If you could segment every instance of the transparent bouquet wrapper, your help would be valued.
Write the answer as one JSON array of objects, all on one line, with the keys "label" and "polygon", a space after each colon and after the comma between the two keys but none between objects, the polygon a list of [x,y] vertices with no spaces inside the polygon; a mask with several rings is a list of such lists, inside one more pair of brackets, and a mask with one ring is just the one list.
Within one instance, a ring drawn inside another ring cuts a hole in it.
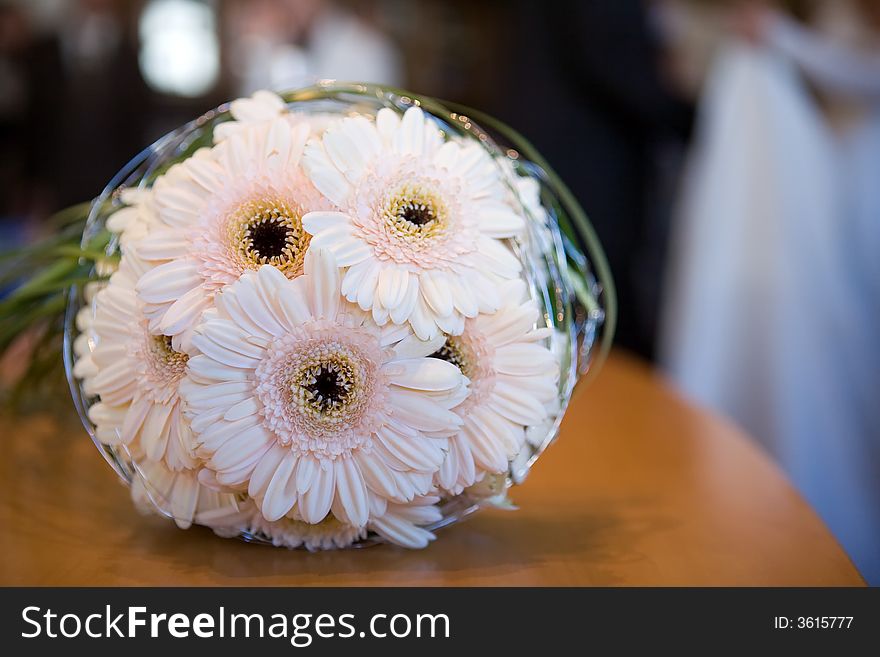
[{"label": "transparent bouquet wrapper", "polygon": [[[392,88],[363,84],[322,82],[314,86],[280,94],[290,109],[316,116],[334,117],[356,113],[373,114],[385,106],[402,113],[415,103],[432,116],[445,133],[479,141],[497,161],[512,192],[521,200],[528,227],[525,236],[511,244],[523,263],[530,293],[542,311],[541,323],[555,330],[549,345],[560,361],[559,404],[544,425],[527,428],[527,442],[504,476],[491,477],[456,496],[445,498],[440,503],[442,519],[426,527],[432,531],[461,520],[486,505],[507,505],[507,489],[523,482],[534,463],[556,438],[566,408],[576,385],[585,381],[598,369],[609,350],[616,316],[614,289],[606,261],[589,220],[571,193],[529,143],[509,127],[477,111]],[[213,145],[213,127],[232,118],[226,103],[159,139],[125,166],[93,202],[81,243],[86,246],[107,232],[106,219],[124,205],[120,197],[123,189],[147,188],[172,165],[189,157],[200,148]],[[139,464],[138,455],[121,445],[102,444],[87,413],[96,398],[89,396],[73,373],[76,357],[73,345],[79,334],[76,318],[81,309],[94,302],[83,286],[71,288],[65,319],[64,362],[73,401],[84,426],[106,461],[128,486],[137,486],[157,513],[174,518],[160,484],[150,481]],[[268,538],[234,527],[223,532],[249,541],[269,543]],[[112,235],[106,248],[108,260],[119,254],[119,238]],[[363,546],[384,540],[372,534],[354,545]],[[536,203],[522,202],[524,186]]]}]

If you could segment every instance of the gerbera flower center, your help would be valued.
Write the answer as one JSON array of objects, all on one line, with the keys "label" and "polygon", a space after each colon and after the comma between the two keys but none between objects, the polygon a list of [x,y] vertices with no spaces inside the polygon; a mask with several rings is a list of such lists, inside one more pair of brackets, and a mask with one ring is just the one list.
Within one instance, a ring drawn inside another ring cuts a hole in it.
[{"label": "gerbera flower center", "polygon": [[163,403],[172,398],[177,390],[177,384],[185,376],[189,355],[176,351],[172,345],[172,337],[164,335],[153,335],[143,326],[144,336],[143,342],[137,341],[133,343],[134,355],[140,363],[142,377],[139,382],[149,399],[157,403]]},{"label": "gerbera flower center", "polygon": [[294,394],[300,396],[304,404],[320,415],[331,415],[342,411],[352,397],[357,381],[356,371],[351,361],[342,356],[336,356],[304,368],[298,375],[292,385]]},{"label": "gerbera flower center", "polygon": [[322,458],[333,459],[362,445],[382,419],[375,410],[382,405],[384,384],[378,365],[384,358],[375,336],[353,327],[341,335],[338,328],[316,321],[276,340],[267,351],[266,356],[255,370],[256,393],[261,402],[264,426],[274,433],[279,443]]},{"label": "gerbera flower center", "polygon": [[448,210],[439,195],[424,185],[416,184],[405,184],[390,195],[384,210],[385,223],[393,234],[407,241],[424,239],[437,236],[444,232],[448,223]]},{"label": "gerbera flower center", "polygon": [[173,371],[182,373],[189,358],[187,354],[174,350],[172,346],[172,340],[171,336],[163,335],[154,335],[150,337],[150,343],[149,347],[152,355],[159,364]]},{"label": "gerbera flower center", "polygon": [[292,278],[302,273],[303,261],[311,237],[302,227],[301,218],[304,213],[302,209],[282,199],[270,199],[247,200],[230,215],[231,238],[240,256],[244,259],[246,266],[256,268],[265,264],[273,265]]}]

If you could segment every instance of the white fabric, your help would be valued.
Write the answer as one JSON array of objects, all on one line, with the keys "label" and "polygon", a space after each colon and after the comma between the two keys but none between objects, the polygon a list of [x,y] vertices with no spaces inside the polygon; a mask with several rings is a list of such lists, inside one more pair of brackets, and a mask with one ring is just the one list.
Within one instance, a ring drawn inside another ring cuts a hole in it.
[{"label": "white fabric", "polygon": [[876,381],[880,370],[880,239],[880,122],[844,143],[831,133],[795,70],[780,55],[733,45],[718,58],[702,100],[699,127],[673,239],[660,355],[672,377],[688,395],[734,418],[774,454],[793,481],[834,532],[869,581],[880,585],[880,407]]}]

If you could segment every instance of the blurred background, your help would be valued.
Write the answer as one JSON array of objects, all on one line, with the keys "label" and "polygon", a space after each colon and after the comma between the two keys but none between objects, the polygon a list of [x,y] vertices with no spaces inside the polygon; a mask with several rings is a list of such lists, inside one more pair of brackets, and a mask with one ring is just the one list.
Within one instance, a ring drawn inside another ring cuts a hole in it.
[{"label": "blurred background", "polygon": [[621,303],[616,345],[656,364],[689,396],[738,422],[773,455],[829,525],[870,582],[880,585],[880,409],[876,389],[880,365],[880,0],[808,0],[780,2],[705,0],[365,0],[0,0],[0,240],[4,249],[27,243],[43,233],[52,212],[95,196],[123,164],[160,135],[226,100],[261,88],[288,89],[326,78],[386,83],[479,108],[511,124],[538,147],[573,191],[594,223],[611,265]]}]

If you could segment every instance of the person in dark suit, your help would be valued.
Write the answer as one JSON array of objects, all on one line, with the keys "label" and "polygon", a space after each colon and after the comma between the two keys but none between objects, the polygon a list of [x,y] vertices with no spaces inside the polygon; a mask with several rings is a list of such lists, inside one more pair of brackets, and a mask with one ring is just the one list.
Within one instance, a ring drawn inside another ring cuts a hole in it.
[{"label": "person in dark suit", "polygon": [[649,358],[653,355],[655,325],[665,239],[666,201],[658,195],[658,152],[666,142],[685,139],[691,124],[692,109],[673,95],[661,77],[661,56],[652,34],[647,5],[639,0],[561,0],[554,2],[519,1],[504,84],[499,84],[498,106],[492,111],[516,127],[535,144],[580,201],[596,229],[610,263],[619,298],[619,315],[616,343]]}]

